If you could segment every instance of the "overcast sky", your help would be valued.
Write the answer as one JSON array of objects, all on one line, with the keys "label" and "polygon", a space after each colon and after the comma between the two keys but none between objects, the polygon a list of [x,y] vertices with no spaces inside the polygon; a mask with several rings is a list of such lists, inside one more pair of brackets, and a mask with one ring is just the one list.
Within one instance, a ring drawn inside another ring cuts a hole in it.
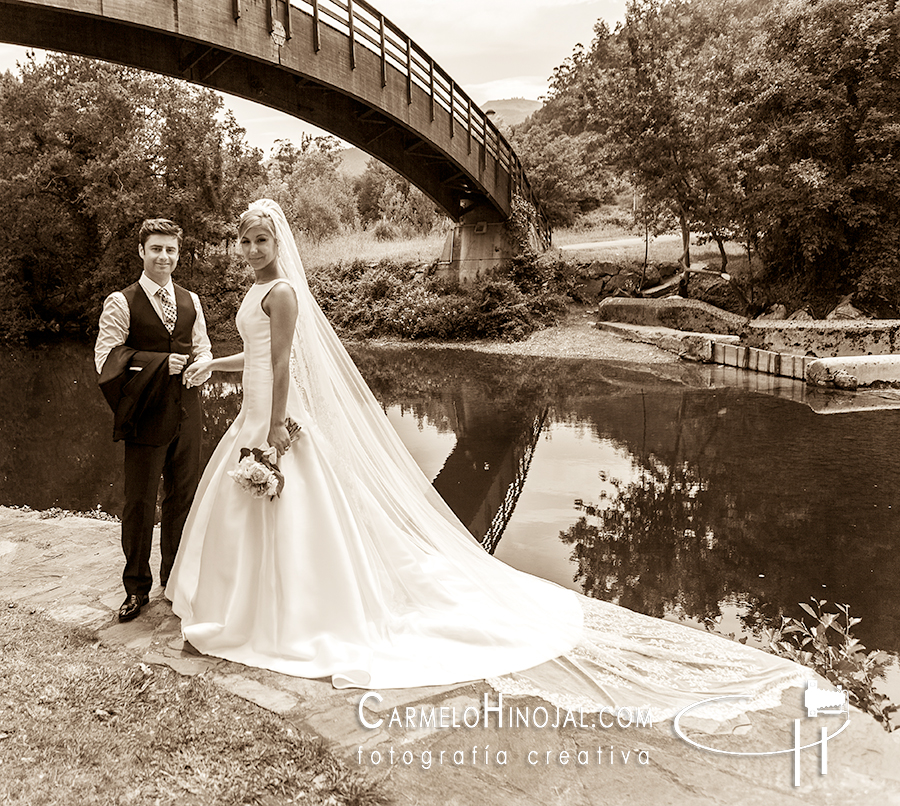
[{"label": "overcast sky", "polygon": [[[373,5],[431,55],[477,103],[515,97],[537,99],[547,91],[547,82],[554,70],[570,56],[578,43],[588,46],[592,40],[594,23],[603,18],[612,29],[624,16],[625,0],[369,0]],[[300,121],[257,104],[225,95],[226,102],[245,129],[250,143],[266,150],[279,138],[299,139],[303,131],[321,133]],[[0,71],[15,68],[16,61],[23,60],[25,49],[0,43]]]},{"label": "overcast sky", "polygon": [[479,103],[489,100],[513,97],[537,98],[546,92],[547,80],[579,43],[588,46],[593,38],[593,28],[598,19],[603,19],[612,27],[624,17],[625,0],[371,0],[375,6],[410,36],[427,52]]}]

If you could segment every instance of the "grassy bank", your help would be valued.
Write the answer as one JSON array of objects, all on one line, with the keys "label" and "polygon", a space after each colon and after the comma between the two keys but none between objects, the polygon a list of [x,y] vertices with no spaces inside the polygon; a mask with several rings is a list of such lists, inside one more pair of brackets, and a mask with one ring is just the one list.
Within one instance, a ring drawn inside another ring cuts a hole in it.
[{"label": "grassy bank", "polygon": [[128,654],[107,649],[86,632],[68,628],[27,609],[2,603],[0,611],[0,656],[3,672],[0,682],[0,803],[45,806],[145,804],[205,806],[290,803],[367,806],[389,802],[379,787],[345,765],[318,737],[303,735],[283,719],[219,688],[203,676],[183,677],[167,667],[144,665]]},{"label": "grassy bank", "polygon": [[[619,285],[622,293],[634,293],[634,278],[644,278],[643,263],[646,250],[649,263],[670,267],[667,274],[674,274],[682,252],[679,240],[670,237],[655,239],[646,246],[639,241],[623,245],[618,239],[636,240],[625,229],[611,229],[606,221],[599,221],[596,226],[558,233],[555,238],[561,245],[577,243],[594,244],[574,251],[557,246],[537,257],[515,259],[486,277],[461,286],[433,271],[441,251],[442,237],[439,233],[427,238],[378,242],[370,233],[356,233],[317,243],[302,243],[311,290],[334,327],[344,336],[359,338],[388,337],[415,340],[465,341],[489,339],[516,341],[560,321],[571,304],[590,305],[612,292],[598,289],[598,263],[614,264],[631,278]],[[715,245],[695,246],[693,261],[718,269],[721,260]],[[738,245],[730,245],[729,272],[740,271],[746,260]],[[743,304],[731,287],[713,301],[727,308]],[[609,247],[595,245],[597,241],[613,241]],[[698,294],[707,290],[697,281]]]},{"label": "grassy bank", "polygon": [[385,260],[414,264],[429,264],[440,258],[447,231],[441,227],[428,235],[409,239],[379,240],[371,230],[343,234],[324,240],[315,240],[299,235],[297,243],[307,273],[323,267],[360,261],[375,263]]},{"label": "grassy bank", "polygon": [[[620,260],[624,262],[643,262],[646,250],[649,261],[656,263],[675,263],[680,259],[682,250],[680,242],[669,237],[651,238],[646,249],[641,234],[605,217],[599,216],[585,216],[576,227],[554,230],[552,248],[547,252],[550,259],[578,262],[585,260]],[[323,241],[298,236],[298,247],[308,271],[359,260],[372,263],[388,260],[400,263],[417,264],[429,264],[440,258],[447,234],[447,228],[440,228],[429,235],[410,239],[378,240],[372,231],[345,233]],[[705,264],[718,270],[720,260],[719,251],[714,243],[692,246],[691,254],[692,262]],[[746,251],[738,244],[729,242],[726,246],[730,270],[747,264]],[[571,252],[560,247],[610,241],[637,238],[639,242],[626,246],[618,245]]]}]

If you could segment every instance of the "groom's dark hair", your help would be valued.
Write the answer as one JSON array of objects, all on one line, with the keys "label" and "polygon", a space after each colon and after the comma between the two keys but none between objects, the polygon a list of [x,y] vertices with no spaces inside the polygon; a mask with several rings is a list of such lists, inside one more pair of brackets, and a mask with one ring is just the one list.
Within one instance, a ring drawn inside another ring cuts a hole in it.
[{"label": "groom's dark hair", "polygon": [[179,248],[181,247],[183,232],[181,228],[171,220],[162,218],[144,219],[139,234],[139,241],[141,246],[144,246],[149,236],[156,234],[160,235],[173,236],[177,238]]}]

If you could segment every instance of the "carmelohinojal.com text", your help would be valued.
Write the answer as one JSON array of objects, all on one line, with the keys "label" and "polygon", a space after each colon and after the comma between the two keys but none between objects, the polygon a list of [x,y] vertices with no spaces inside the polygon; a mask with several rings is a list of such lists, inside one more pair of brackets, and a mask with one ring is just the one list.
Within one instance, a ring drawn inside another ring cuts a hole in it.
[{"label": "carmelohinojal.com text", "polygon": [[[369,701],[382,702],[383,698],[378,692],[370,691],[363,695],[358,704],[358,718],[364,727],[374,730],[382,727],[411,730],[439,730],[464,728],[533,729],[576,729],[643,728],[652,727],[652,717],[649,707],[606,707],[590,712],[540,706],[534,707],[504,706],[502,693],[493,704],[486,693],[482,704],[464,707],[423,705],[392,708],[388,717],[374,716],[366,711]],[[450,765],[457,766],[490,765],[503,766],[513,762],[509,750],[473,745],[465,749],[449,750],[408,749],[396,751],[393,746],[381,750],[358,747],[357,764],[375,767],[385,765],[417,766],[427,770],[434,766]],[[630,764],[649,765],[648,750],[599,745],[595,749],[565,750],[516,750],[524,757],[520,760],[531,767],[550,765],[573,766]]]},{"label": "carmelohinojal.com text", "polygon": [[[483,707],[472,705],[466,707],[422,705],[392,708],[386,727],[415,730],[429,728],[433,729],[476,728],[480,727],[556,729],[569,727],[591,729],[646,727],[652,728],[652,715],[649,707],[636,708],[624,706],[614,708],[606,706],[596,711],[568,710],[557,707],[522,707],[504,706],[502,693],[498,695],[496,704],[490,704],[489,695],[485,693]],[[370,691],[361,697],[358,706],[358,716],[361,724],[368,729],[377,729],[386,723],[383,717],[370,718],[365,712],[369,699],[381,703],[383,698],[378,692]]]}]

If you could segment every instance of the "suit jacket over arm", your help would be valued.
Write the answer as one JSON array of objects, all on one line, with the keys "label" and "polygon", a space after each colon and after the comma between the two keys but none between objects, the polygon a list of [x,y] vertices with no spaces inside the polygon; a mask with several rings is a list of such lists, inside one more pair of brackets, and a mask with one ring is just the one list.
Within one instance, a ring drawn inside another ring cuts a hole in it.
[{"label": "suit jacket over arm", "polygon": [[102,390],[114,412],[114,440],[124,439],[131,442],[152,445],[165,445],[175,436],[182,421],[200,417],[200,394],[197,388],[185,389],[181,375],[168,374],[168,357],[170,353],[194,354],[193,337],[197,315],[193,294],[174,284],[177,321],[171,335],[138,282],[120,292],[128,307],[128,331],[124,334],[124,343],[112,348],[103,363],[99,380]]}]

